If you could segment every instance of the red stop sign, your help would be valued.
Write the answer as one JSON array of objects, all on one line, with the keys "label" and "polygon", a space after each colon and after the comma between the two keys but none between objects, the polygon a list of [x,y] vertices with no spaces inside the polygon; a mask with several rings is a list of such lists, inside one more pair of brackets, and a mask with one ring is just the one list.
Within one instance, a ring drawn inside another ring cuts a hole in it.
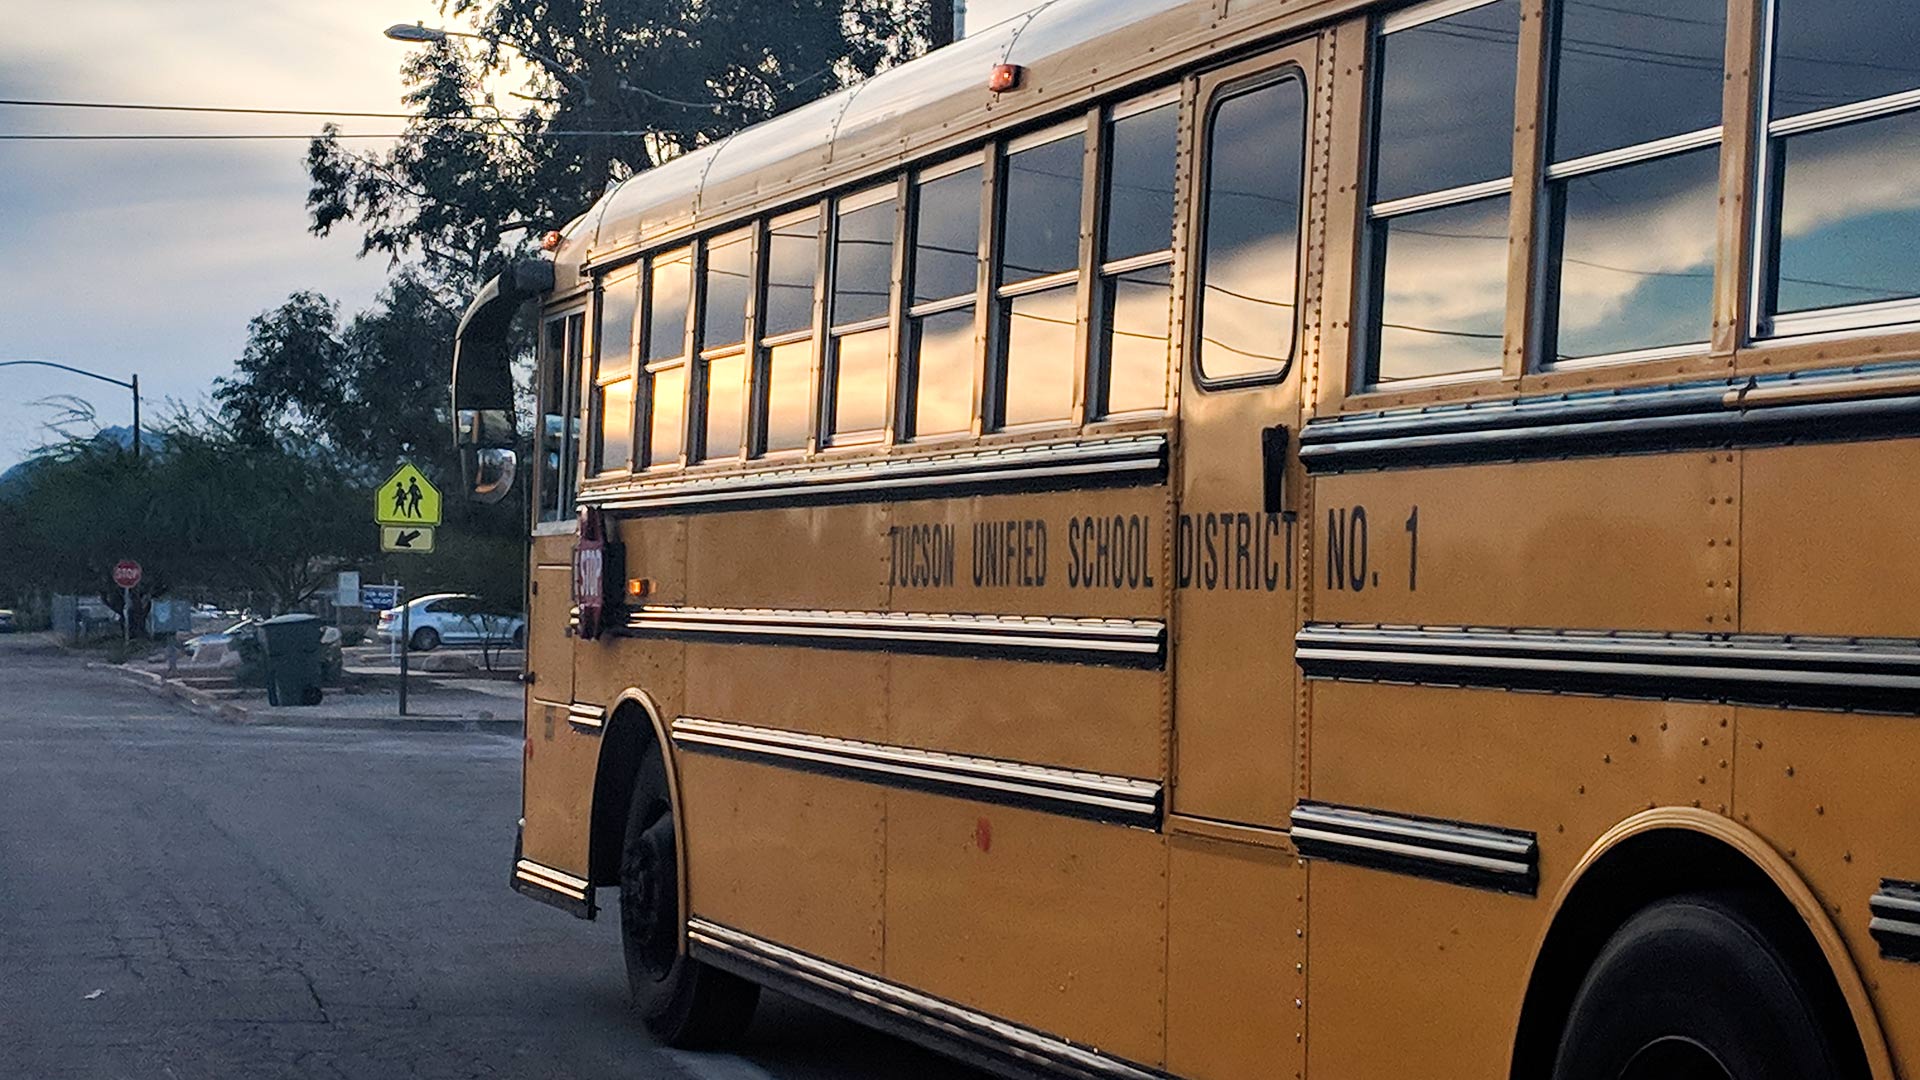
[{"label": "red stop sign", "polygon": [[118,562],[115,566],[113,572],[113,580],[116,585],[124,589],[130,589],[138,586],[142,579],[142,568],[138,562],[129,559]]}]

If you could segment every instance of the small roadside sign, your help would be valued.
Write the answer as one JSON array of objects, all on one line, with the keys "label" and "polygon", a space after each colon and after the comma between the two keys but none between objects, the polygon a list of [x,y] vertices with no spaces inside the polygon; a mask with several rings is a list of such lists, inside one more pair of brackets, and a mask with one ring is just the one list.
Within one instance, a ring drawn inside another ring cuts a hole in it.
[{"label": "small roadside sign", "polygon": [[361,585],[360,590],[361,607],[375,612],[389,610],[398,605],[399,600],[400,586],[394,585]]},{"label": "small roadside sign", "polygon": [[433,527],[417,527],[382,525],[381,530],[381,550],[388,552],[404,552],[429,553],[433,551],[435,531]]},{"label": "small roadside sign", "polygon": [[417,467],[410,463],[404,463],[376,490],[374,519],[377,524],[399,526],[438,526],[442,519],[442,502],[440,493]]},{"label": "small roadside sign", "polygon": [[118,561],[113,570],[112,577],[115,584],[124,590],[133,588],[139,585],[143,577],[143,569],[139,563],[130,559]]}]

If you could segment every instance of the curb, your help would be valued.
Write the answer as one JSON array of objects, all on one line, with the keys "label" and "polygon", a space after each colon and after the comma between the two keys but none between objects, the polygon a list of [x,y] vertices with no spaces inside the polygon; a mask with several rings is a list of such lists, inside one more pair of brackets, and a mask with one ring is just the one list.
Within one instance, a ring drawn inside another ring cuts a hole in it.
[{"label": "curb", "polygon": [[161,674],[95,661],[87,661],[85,667],[90,670],[111,670],[131,679],[138,685],[157,696],[180,703],[217,721],[232,724],[247,724],[252,720],[247,710],[235,704],[215,698],[192,688],[166,680]]},{"label": "curb", "polygon": [[245,707],[168,680],[159,674],[90,660],[85,666],[91,670],[108,670],[117,672],[157,696],[179,703],[220,723],[263,728],[313,728],[335,730],[442,731],[517,734],[523,727],[522,719],[482,719],[459,717],[326,717],[318,715],[281,714],[278,710],[265,714],[257,714]]}]

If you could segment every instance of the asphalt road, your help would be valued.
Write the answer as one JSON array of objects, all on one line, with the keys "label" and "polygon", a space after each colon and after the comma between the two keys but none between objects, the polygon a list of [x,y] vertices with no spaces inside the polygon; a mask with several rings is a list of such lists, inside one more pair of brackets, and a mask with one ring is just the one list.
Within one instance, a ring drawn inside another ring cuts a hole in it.
[{"label": "asphalt road", "polygon": [[480,733],[375,732],[218,725],[25,637],[0,637],[0,1078],[557,1077],[683,1077],[701,1080],[789,1078],[981,1080],[982,1074],[770,994],[738,1054],[690,1055],[653,1046],[626,1014],[615,918],[588,924],[512,893],[506,885],[518,798],[518,739]]}]

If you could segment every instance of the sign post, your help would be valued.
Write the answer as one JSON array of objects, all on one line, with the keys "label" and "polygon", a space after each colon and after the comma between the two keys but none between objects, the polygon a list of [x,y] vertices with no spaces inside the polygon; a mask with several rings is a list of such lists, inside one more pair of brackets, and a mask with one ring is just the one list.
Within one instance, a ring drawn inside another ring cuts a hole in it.
[{"label": "sign post", "polygon": [[408,691],[408,651],[410,644],[410,609],[404,602],[404,588],[396,584],[381,585],[364,585],[360,587],[362,606],[369,610],[388,611],[398,608],[400,612],[400,628],[396,647],[398,656],[400,677],[399,698],[399,715],[406,715]]},{"label": "sign post", "polygon": [[140,584],[143,574],[142,565],[131,559],[123,559],[115,565],[112,576],[115,583],[123,589],[122,621],[123,625],[123,643],[130,647],[132,618],[131,590]]},{"label": "sign post", "polygon": [[398,714],[403,717],[407,714],[410,640],[410,604],[402,603],[400,607],[400,630]]}]

